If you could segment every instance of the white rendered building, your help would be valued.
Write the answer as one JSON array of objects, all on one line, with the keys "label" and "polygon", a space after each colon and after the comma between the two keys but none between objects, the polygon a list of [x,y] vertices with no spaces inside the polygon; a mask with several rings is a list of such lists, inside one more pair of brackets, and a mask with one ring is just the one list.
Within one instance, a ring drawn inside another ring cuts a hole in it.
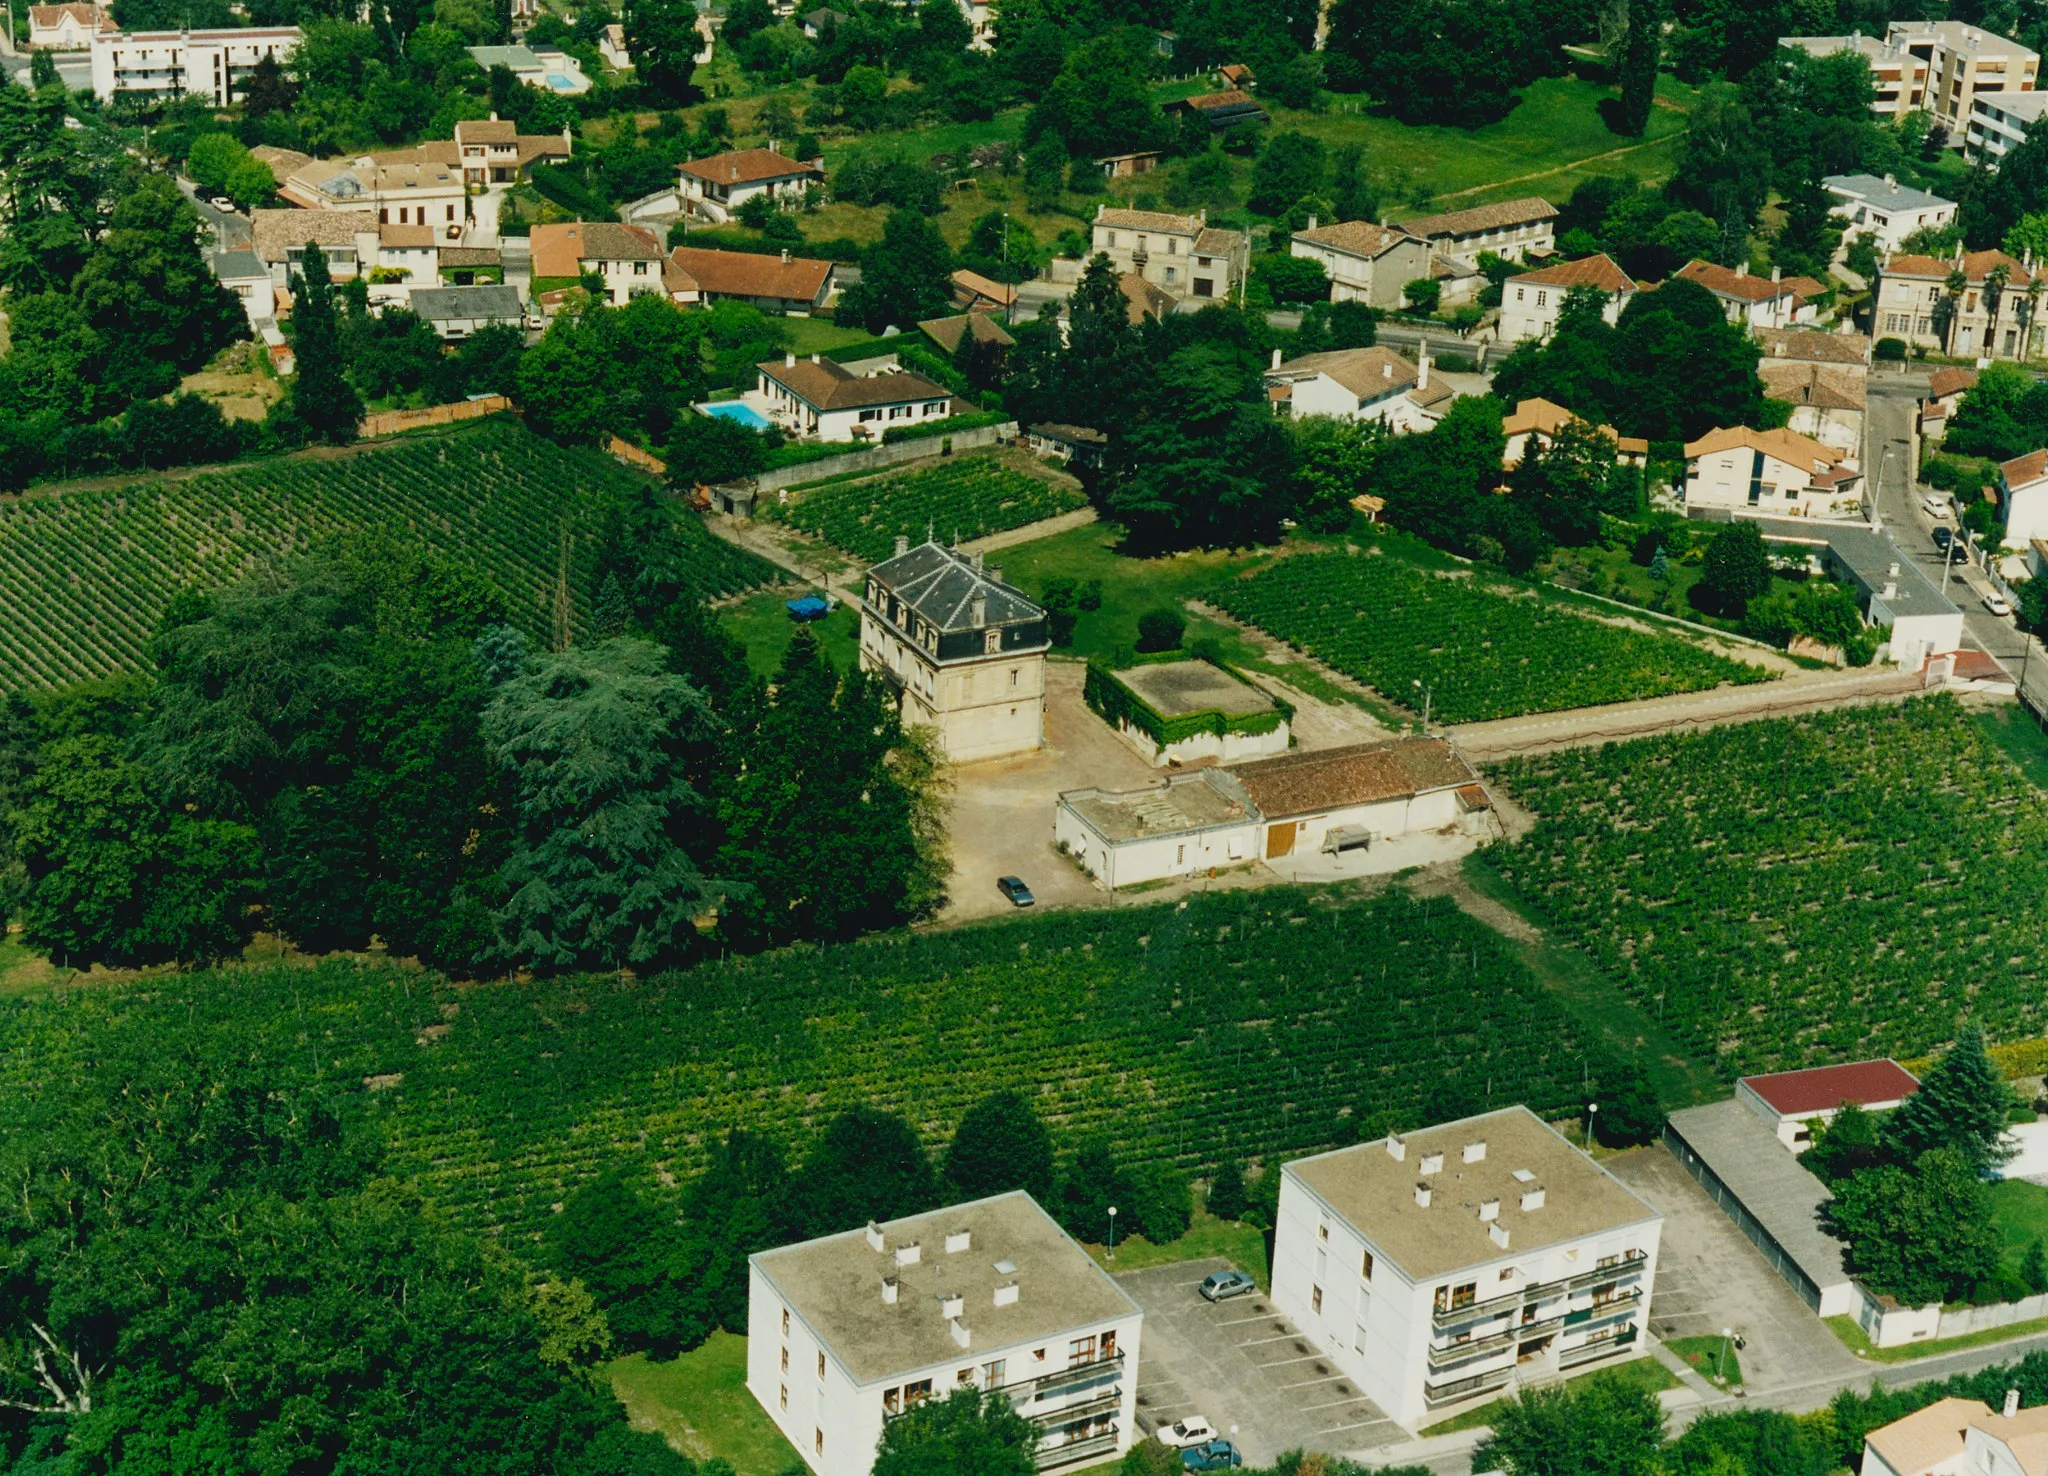
[{"label": "white rendered building", "polygon": [[1143,1311],[1026,1193],[1015,1192],[755,1254],[750,1259],[747,1388],[817,1476],[867,1476],[887,1422],[920,1403],[963,1387],[1003,1391],[1042,1434],[1036,1465],[1041,1472],[1110,1461],[1137,1441],[1136,1400]]},{"label": "white rendered building", "polygon": [[87,3],[61,3],[29,6],[29,25],[28,50],[83,50],[89,47],[94,36],[104,31],[118,31],[107,6]]},{"label": "white rendered building", "polygon": [[1519,1106],[1288,1163],[1282,1171],[1272,1284],[1273,1302],[1332,1363],[1395,1420],[1409,1427],[1530,1380],[1642,1352],[1663,1217],[1524,1107]]},{"label": "white rendered building", "polygon": [[1862,1061],[1742,1078],[1737,1083],[1736,1098],[1771,1126],[1782,1144],[1797,1154],[1812,1145],[1811,1127],[1814,1122],[1829,1123],[1844,1105],[1853,1103],[1867,1111],[1884,1112],[1897,1108],[1918,1088],[1918,1080],[1891,1058],[1875,1058]]},{"label": "white rendered building", "polygon": [[1399,308],[1406,284],[1431,275],[1431,252],[1427,242],[1400,229],[1361,220],[1321,226],[1311,216],[1308,228],[1291,236],[1290,255],[1319,262],[1330,281],[1332,302],[1358,301],[1380,308]]},{"label": "white rendered building", "polygon": [[1864,492],[1860,471],[1835,448],[1784,428],[1762,431],[1740,426],[1717,429],[1683,447],[1686,464],[1683,497],[1689,515],[1704,510],[1744,510],[1771,517],[1863,518]]},{"label": "white rendered building", "polygon": [[1894,175],[1877,176],[1861,173],[1826,176],[1822,182],[1825,191],[1848,221],[1847,234],[1852,237],[1867,231],[1875,234],[1880,251],[1888,253],[1900,250],[1907,237],[1922,229],[1939,229],[1953,222],[1958,206],[1954,202],[1898,183]]},{"label": "white rendered building", "polygon": [[1091,253],[1105,253],[1119,273],[1134,273],[1177,298],[1227,300],[1244,282],[1249,269],[1249,238],[1242,232],[1208,226],[1205,209],[1192,216],[1099,205],[1091,227]]},{"label": "white rendered building", "polygon": [[800,438],[835,442],[880,441],[889,430],[949,415],[953,399],[949,390],[921,375],[895,367],[893,354],[880,371],[860,375],[817,353],[805,360],[787,352],[782,361],[757,364],[756,407]]},{"label": "white rendered building", "polygon": [[1547,338],[1554,329],[1568,295],[1575,289],[1592,288],[1607,294],[1602,319],[1612,325],[1637,289],[1633,280],[1607,255],[1598,255],[1561,263],[1508,279],[1503,284],[1498,333],[1502,343]]},{"label": "white rendered building", "polygon": [[2000,93],[1975,98],[1968,120],[1966,146],[1970,156],[1996,161],[2024,141],[2028,130],[2048,111],[2048,92],[2035,91],[2012,94]]},{"label": "white rendered building", "polygon": [[914,549],[899,535],[894,556],[870,568],[861,605],[860,669],[880,674],[895,691],[903,724],[934,727],[946,758],[959,762],[1031,752],[1043,745],[1045,652],[1050,648],[1044,611],[1003,581],[1000,566],[984,566],[980,558],[930,541]]},{"label": "white rendered building", "polygon": [[1265,377],[1270,400],[1277,413],[1296,418],[1320,415],[1355,421],[1379,421],[1395,433],[1427,432],[1442,420],[1457,393],[1440,379],[1432,379],[1426,341],[1419,349],[1419,363],[1413,364],[1389,347],[1379,346],[1318,352],[1283,361],[1277,348]]},{"label": "white rendered building", "polygon": [[807,190],[825,185],[825,173],[817,163],[793,160],[770,148],[755,148],[686,161],[679,166],[679,197],[683,211],[717,222],[731,221],[746,200],[763,194],[773,202],[800,203]]},{"label": "white rendered building", "polygon": [[237,90],[265,56],[286,67],[297,50],[302,33],[296,26],[241,29],[137,32],[102,30],[91,37],[91,71],[93,92],[102,102],[119,96],[200,97],[224,108],[236,100]]}]

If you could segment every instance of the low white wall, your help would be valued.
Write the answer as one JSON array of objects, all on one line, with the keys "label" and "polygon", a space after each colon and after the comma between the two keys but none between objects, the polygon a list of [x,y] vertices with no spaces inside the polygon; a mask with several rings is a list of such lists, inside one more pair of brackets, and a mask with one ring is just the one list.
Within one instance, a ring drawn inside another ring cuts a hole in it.
[{"label": "low white wall", "polygon": [[[1930,1340],[1940,1335],[1943,1321],[1942,1307],[1937,1303],[1915,1308],[1882,1308],[1873,1296],[1859,1288],[1862,1294],[1856,1320],[1876,1347],[1890,1348],[1916,1341]],[[1823,1309],[1822,1315],[1831,1315]]]},{"label": "low white wall", "polygon": [[1166,767],[1175,760],[1185,765],[1201,760],[1213,760],[1222,764],[1231,764],[1285,753],[1289,748],[1290,730],[1285,722],[1271,732],[1260,734],[1227,733],[1223,735],[1203,732],[1160,748],[1150,734],[1126,722],[1119,722],[1118,733],[1155,767]]},{"label": "low white wall", "polygon": [[2048,1122],[2038,1121],[2014,1126],[2008,1134],[2008,1144],[2017,1148],[2015,1156],[1999,1171],[2008,1179],[2048,1177]]},{"label": "low white wall", "polygon": [[766,492],[863,469],[881,470],[891,465],[940,455],[943,442],[950,437],[955,453],[994,444],[1018,436],[1018,425],[1015,421],[883,445],[760,473],[752,479],[758,491]]},{"label": "low white wall", "polygon": [[2048,1317],[2048,1293],[1990,1306],[1941,1310],[1938,1321],[1938,1336],[1948,1338]]}]

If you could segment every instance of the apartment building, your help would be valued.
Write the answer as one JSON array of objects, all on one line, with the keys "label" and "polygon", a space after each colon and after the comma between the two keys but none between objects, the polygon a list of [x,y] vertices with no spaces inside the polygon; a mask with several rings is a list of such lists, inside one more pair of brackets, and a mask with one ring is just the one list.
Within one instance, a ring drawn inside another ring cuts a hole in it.
[{"label": "apartment building", "polygon": [[895,691],[903,723],[934,727],[946,757],[957,762],[1029,752],[1043,746],[1045,652],[1050,648],[1044,611],[1003,580],[1001,567],[931,540],[914,549],[899,535],[894,556],[869,569],[861,608],[860,667],[879,674]]},{"label": "apartment building", "polygon": [[1243,233],[1208,226],[1205,211],[1184,215],[1099,206],[1092,227],[1091,251],[1107,255],[1119,273],[1133,273],[1176,298],[1229,299],[1242,284],[1249,268],[1249,242]]},{"label": "apartment building", "polygon": [[1554,244],[1555,207],[1542,198],[1530,197],[1401,222],[1398,229],[1424,240],[1439,254],[1473,260],[1483,250],[1516,262],[1549,254]]},{"label": "apartment building", "polygon": [[1575,289],[1592,288],[1607,294],[1602,317],[1613,325],[1627,302],[1638,291],[1637,284],[1609,256],[1597,255],[1560,263],[1508,279],[1503,285],[1498,331],[1501,342],[1547,338],[1554,329],[1568,294]]},{"label": "apartment building", "polygon": [[[1913,254],[1893,254],[1880,266],[1873,306],[1873,333],[1955,356],[2010,358],[2039,353],[2044,345],[2044,325],[2033,321],[2028,292],[2036,278],[2030,264],[1996,249],[1964,253],[1960,248],[1947,259]],[[1952,295],[1948,282],[1955,273],[1961,273],[1962,288]]]},{"label": "apartment building", "polygon": [[303,34],[296,26],[221,30],[129,31],[106,29],[95,32],[90,40],[92,89],[103,103],[122,96],[154,98],[200,97],[221,108],[232,104],[250,72],[266,57],[285,67],[295,54]]},{"label": "apartment building", "polygon": [[1798,36],[1781,38],[1779,46],[1820,58],[1849,51],[1862,56],[1871,69],[1876,92],[1871,107],[1874,116],[1892,123],[1906,112],[1922,106],[1928,70],[1927,61],[1891,46],[1885,38],[1854,33],[1844,36]]},{"label": "apartment building", "polygon": [[1771,517],[1860,518],[1864,515],[1861,471],[1835,448],[1786,429],[1760,430],[1739,426],[1717,429],[1683,447],[1686,464],[1683,498],[1687,512],[1744,510]]},{"label": "apartment building", "polygon": [[1041,1433],[1035,1468],[1049,1472],[1111,1461],[1137,1441],[1136,1401],[1143,1312],[1025,1192],[1015,1192],[754,1254],[749,1260],[747,1387],[816,1476],[867,1476],[886,1425],[923,1402],[963,1388],[1002,1392]]},{"label": "apartment building", "polygon": [[1282,1170],[1272,1283],[1273,1303],[1332,1364],[1393,1418],[1408,1427],[1520,1385],[1641,1353],[1663,1219],[1625,1186],[1527,1109],[1519,1106],[1288,1163]]},{"label": "apartment building", "polygon": [[1976,97],[1968,120],[1965,144],[1970,156],[1995,162],[2023,142],[2028,129],[2038,122],[2048,107],[2048,92],[2037,91]]},{"label": "apartment building", "polygon": [[1783,38],[1780,45],[1820,57],[1850,50],[1866,57],[1878,87],[1871,111],[1878,117],[1894,122],[1909,111],[1922,110],[1950,131],[1952,145],[1962,147],[1977,98],[2007,96],[2035,91],[2040,55],[2007,38],[1960,21],[1893,21],[1882,39],[1853,33],[1849,36],[1806,36]]},{"label": "apartment building", "polygon": [[1361,220],[1322,226],[1311,215],[1307,229],[1293,234],[1289,251],[1293,256],[1319,262],[1331,282],[1331,302],[1359,301],[1380,308],[1399,308],[1405,284],[1431,275],[1430,249],[1426,241],[1405,231]]},{"label": "apartment building", "polygon": [[1906,237],[1922,229],[1939,229],[1953,222],[1958,205],[1927,192],[1899,185],[1894,175],[1877,176],[1860,174],[1825,176],[1822,187],[1849,222],[1848,235],[1872,232],[1882,253],[1900,250]]}]

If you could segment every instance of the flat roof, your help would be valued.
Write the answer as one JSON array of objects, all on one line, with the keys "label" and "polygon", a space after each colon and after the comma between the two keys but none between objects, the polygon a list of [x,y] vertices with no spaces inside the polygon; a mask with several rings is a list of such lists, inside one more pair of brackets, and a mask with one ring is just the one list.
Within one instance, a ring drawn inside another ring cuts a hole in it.
[{"label": "flat roof", "polygon": [[1256,813],[1239,785],[1224,771],[1205,769],[1192,774],[1172,776],[1160,784],[1140,790],[1117,792],[1087,789],[1064,792],[1059,798],[1100,834],[1115,843],[1186,832],[1255,819]]},{"label": "flat roof", "polygon": [[[882,1224],[883,1250],[872,1249],[864,1228],[758,1253],[749,1258],[858,1384],[867,1384],[937,1366],[974,1363],[988,1351],[1048,1341],[1048,1368],[1065,1366],[1065,1349],[1049,1345],[1067,1331],[1079,1333],[1140,1314],[1137,1304],[1022,1190]],[[954,1293],[964,1300],[960,1321],[970,1333],[967,1347],[956,1342],[939,1300]],[[895,1264],[898,1247],[918,1245],[920,1259],[906,1267]],[[995,1305],[996,1289],[1015,1285],[1018,1299],[1006,1306]],[[894,1276],[899,1286],[895,1304],[883,1301],[883,1279]],[[967,1248],[948,1254],[947,1237],[965,1232]]]},{"label": "flat roof", "polygon": [[1670,1126],[1815,1286],[1824,1290],[1850,1281],[1842,1243],[1821,1229],[1818,1218],[1821,1207],[1834,1198],[1828,1188],[1779,1141],[1775,1129],[1744,1104],[1733,1099],[1676,1111],[1667,1118]]},{"label": "flat roof", "polygon": [[1113,673],[1116,680],[1142,698],[1160,714],[1168,718],[1215,710],[1234,717],[1273,711],[1276,705],[1269,695],[1235,675],[1207,661],[1185,660],[1124,668]]},{"label": "flat roof", "polygon": [[[1959,613],[1959,607],[1944,594],[1914,559],[1901,550],[1886,532],[1863,523],[1841,523],[1812,519],[1755,518],[1766,541],[1807,545],[1824,544],[1866,589],[1877,591],[1889,582],[1897,582],[1896,594],[1884,602],[1894,617],[1933,616]],[[1896,577],[1889,571],[1897,565]]]},{"label": "flat roof", "polygon": [[1864,173],[1826,175],[1821,183],[1830,191],[1859,200],[1876,209],[1895,211],[1943,207],[1954,208],[1955,202],[1912,187],[1899,185],[1894,177],[1882,177]]},{"label": "flat roof", "polygon": [[1917,1089],[1918,1080],[1891,1058],[1882,1058],[1802,1070],[1745,1077],[1739,1082],[1784,1116],[1800,1116],[1833,1110],[1852,1102],[1860,1106],[1887,1105],[1900,1101]]},{"label": "flat roof", "polygon": [[[1402,1160],[1390,1156],[1387,1138],[1289,1163],[1284,1168],[1413,1280],[1422,1281],[1554,1245],[1662,1219],[1648,1204],[1522,1105],[1404,1135]],[[1497,1246],[1478,1212],[1481,1202],[1498,1200],[1498,1225],[1508,1233],[1508,1246]],[[1537,1188],[1545,1191],[1541,1207],[1522,1210],[1522,1195]],[[1463,1155],[1470,1144],[1484,1144],[1484,1158],[1467,1164]],[[1442,1168],[1425,1175],[1424,1158],[1441,1153]],[[1431,1187],[1431,1204],[1417,1204],[1417,1184]]]}]

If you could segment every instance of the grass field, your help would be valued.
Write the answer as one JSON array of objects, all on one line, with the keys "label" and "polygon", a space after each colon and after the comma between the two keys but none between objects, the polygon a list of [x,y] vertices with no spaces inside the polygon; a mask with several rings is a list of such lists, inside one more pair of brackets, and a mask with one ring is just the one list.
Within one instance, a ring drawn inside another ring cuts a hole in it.
[{"label": "grass field", "polygon": [[1248,1273],[1264,1288],[1270,1283],[1263,1231],[1245,1223],[1224,1221],[1198,1211],[1186,1234],[1172,1242],[1156,1246],[1139,1235],[1118,1241],[1112,1260],[1105,1245],[1088,1244],[1086,1248],[1099,1264],[1114,1272],[1132,1271],[1154,1266],[1220,1257]]},{"label": "grass field", "polygon": [[1664,1346],[1711,1382],[1717,1382],[1728,1388],[1739,1388],[1743,1382],[1739,1352],[1733,1347],[1732,1342],[1717,1335],[1707,1335],[1665,1340]]},{"label": "grass field", "polygon": [[[720,617],[727,628],[745,648],[750,668],[760,677],[771,677],[779,666],[785,650],[798,627],[786,609],[786,600],[797,597],[789,590],[758,593],[720,609]],[[852,606],[843,603],[822,620],[811,624],[827,655],[842,669],[850,669],[857,658],[860,619]]]},{"label": "grass field", "polygon": [[1839,1315],[1825,1319],[1826,1324],[1842,1343],[1860,1358],[1883,1363],[1903,1363],[1976,1348],[2015,1341],[2048,1331],[2048,1318],[1982,1330],[1955,1338],[1915,1342],[1884,1349],[1876,1348],[1852,1316]]},{"label": "grass field", "polygon": [[2040,1037],[2048,1023],[2041,981],[2048,931],[2039,900],[2048,887],[2048,802],[1956,701],[1936,696],[1893,707],[1859,709],[1581,749],[1499,765],[1493,777],[1541,818],[1525,839],[1489,850],[1479,864],[1503,876],[1562,940],[1579,948],[1678,1040],[1725,1075],[1884,1055],[1908,1058],[1938,1049],[1967,1017],[1995,1041]]},{"label": "grass field", "polygon": [[[183,587],[213,588],[344,532],[388,531],[459,559],[497,584],[514,621],[542,631],[566,532],[576,573],[587,570],[600,520],[642,477],[597,452],[560,448],[502,417],[448,433],[410,437],[340,455],[309,453],[200,476],[139,481],[106,489],[46,493],[0,503],[0,692],[52,686],[142,666],[146,643],[168,601]],[[687,516],[678,525],[700,553],[699,592],[707,597],[755,586],[774,574],[767,562],[714,538]]]},{"label": "grass field", "polygon": [[2044,1242],[2044,1251],[2048,1251],[2048,1188],[2021,1180],[2005,1180],[1988,1185],[1994,1219],[2002,1238],[2001,1270],[2017,1276],[2030,1246],[2038,1240]]},{"label": "grass field", "polygon": [[793,495],[787,507],[768,503],[762,515],[780,519],[872,564],[890,557],[897,536],[907,536],[914,547],[933,535],[946,544],[970,541],[1061,515],[1087,505],[1087,500],[1070,477],[1049,473],[1015,453],[990,452],[925,461],[915,468],[854,481],[838,481]]},{"label": "grass field", "polygon": [[699,1463],[718,1456],[730,1462],[737,1476],[779,1476],[799,1461],[796,1453],[745,1387],[747,1339],[721,1330],[699,1347],[665,1364],[638,1354],[616,1360],[600,1370],[636,1427],[660,1432],[672,1447]]}]

